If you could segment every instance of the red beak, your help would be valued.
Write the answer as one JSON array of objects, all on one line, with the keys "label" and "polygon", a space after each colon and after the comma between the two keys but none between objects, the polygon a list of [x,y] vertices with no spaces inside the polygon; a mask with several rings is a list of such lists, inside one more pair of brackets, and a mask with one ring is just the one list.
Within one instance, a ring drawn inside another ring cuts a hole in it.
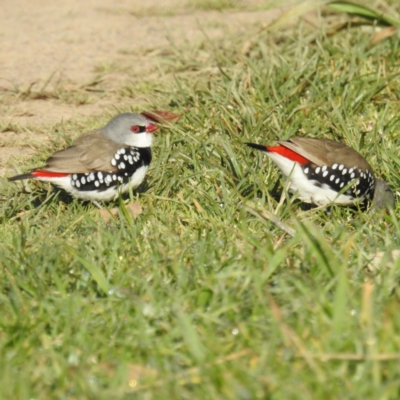
[{"label": "red beak", "polygon": [[157,126],[151,123],[148,123],[146,126],[146,133],[151,133],[156,132],[154,131],[158,130],[158,127]]}]

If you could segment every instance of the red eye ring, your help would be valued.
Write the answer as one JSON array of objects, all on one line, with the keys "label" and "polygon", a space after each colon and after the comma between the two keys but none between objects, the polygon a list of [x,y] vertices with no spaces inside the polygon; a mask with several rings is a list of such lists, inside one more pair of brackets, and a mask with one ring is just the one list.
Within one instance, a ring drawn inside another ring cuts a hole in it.
[{"label": "red eye ring", "polygon": [[138,133],[140,130],[139,126],[135,125],[133,126],[131,126],[130,129],[133,133]]}]

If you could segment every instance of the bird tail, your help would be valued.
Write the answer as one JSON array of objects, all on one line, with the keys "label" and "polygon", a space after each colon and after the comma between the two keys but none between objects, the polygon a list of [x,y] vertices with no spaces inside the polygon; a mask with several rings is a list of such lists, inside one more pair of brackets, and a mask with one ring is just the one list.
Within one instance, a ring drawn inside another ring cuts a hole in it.
[{"label": "bird tail", "polygon": [[267,152],[269,151],[267,146],[257,144],[253,143],[244,143],[248,146],[252,148],[253,148]]},{"label": "bird tail", "polygon": [[32,173],[26,173],[24,174],[17,175],[9,178],[8,177],[8,181],[14,181],[28,179],[33,178],[33,177]]},{"label": "bird tail", "polygon": [[9,181],[14,181],[26,179],[41,179],[56,178],[60,178],[65,177],[69,175],[68,173],[61,172],[57,172],[42,170],[37,169],[27,173],[8,178]]},{"label": "bird tail", "polygon": [[305,165],[309,163],[311,161],[292,150],[288,148],[283,145],[273,146],[267,146],[251,143],[246,143],[248,146],[265,152],[279,155],[284,157],[292,161],[297,162],[300,164]]}]

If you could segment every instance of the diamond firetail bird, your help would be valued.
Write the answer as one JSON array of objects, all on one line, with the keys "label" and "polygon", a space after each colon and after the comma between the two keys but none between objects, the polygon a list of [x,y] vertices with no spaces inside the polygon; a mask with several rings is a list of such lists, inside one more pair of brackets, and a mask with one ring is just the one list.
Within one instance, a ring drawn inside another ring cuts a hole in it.
[{"label": "diamond firetail bird", "polygon": [[34,179],[49,182],[60,187],[75,197],[95,202],[100,201],[109,201],[117,198],[119,194],[138,187],[143,181],[152,157],[151,151],[152,133],[158,129],[156,125],[151,123],[142,115],[130,113],[123,113],[113,118],[103,127],[86,133],[76,139],[70,147],[55,153],[48,158],[44,166],[35,169],[27,173],[9,178],[10,182],[25,179]]},{"label": "diamond firetail bird", "polygon": [[278,141],[279,145],[275,146],[267,146],[251,143],[245,143],[251,147],[265,152],[278,167],[285,176],[289,178],[291,191],[297,191],[300,199],[305,202],[320,205],[335,203],[341,205],[351,205],[368,200],[372,200],[378,208],[393,207],[394,203],[394,197],[388,185],[385,181],[375,178],[372,168],[360,154],[351,148],[341,143],[332,140],[296,137],[286,141]]}]

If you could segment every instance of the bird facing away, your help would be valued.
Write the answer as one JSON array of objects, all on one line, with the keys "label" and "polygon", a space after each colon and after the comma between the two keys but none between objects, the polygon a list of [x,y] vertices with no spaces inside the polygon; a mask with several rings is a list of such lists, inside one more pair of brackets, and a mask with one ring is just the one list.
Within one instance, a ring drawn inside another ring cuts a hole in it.
[{"label": "bird facing away", "polygon": [[378,208],[394,207],[394,196],[386,182],[375,178],[372,168],[362,156],[353,149],[341,143],[332,140],[296,137],[286,141],[278,141],[279,145],[275,146],[267,146],[251,143],[245,143],[250,147],[264,151],[277,166],[285,176],[289,178],[291,191],[297,191],[300,199],[305,202],[317,205],[323,205],[334,203],[341,205],[351,205],[368,200],[372,200]]},{"label": "bird facing away", "polygon": [[143,181],[152,158],[151,147],[153,134],[158,128],[141,115],[132,113],[122,113],[113,118],[103,127],[86,133],[76,139],[70,147],[56,152],[48,158],[44,166],[34,169],[28,173],[9,178],[9,182],[24,179],[34,179],[49,182],[60,187],[75,197],[95,202],[100,201],[109,201],[117,198],[119,194],[138,187]]}]

